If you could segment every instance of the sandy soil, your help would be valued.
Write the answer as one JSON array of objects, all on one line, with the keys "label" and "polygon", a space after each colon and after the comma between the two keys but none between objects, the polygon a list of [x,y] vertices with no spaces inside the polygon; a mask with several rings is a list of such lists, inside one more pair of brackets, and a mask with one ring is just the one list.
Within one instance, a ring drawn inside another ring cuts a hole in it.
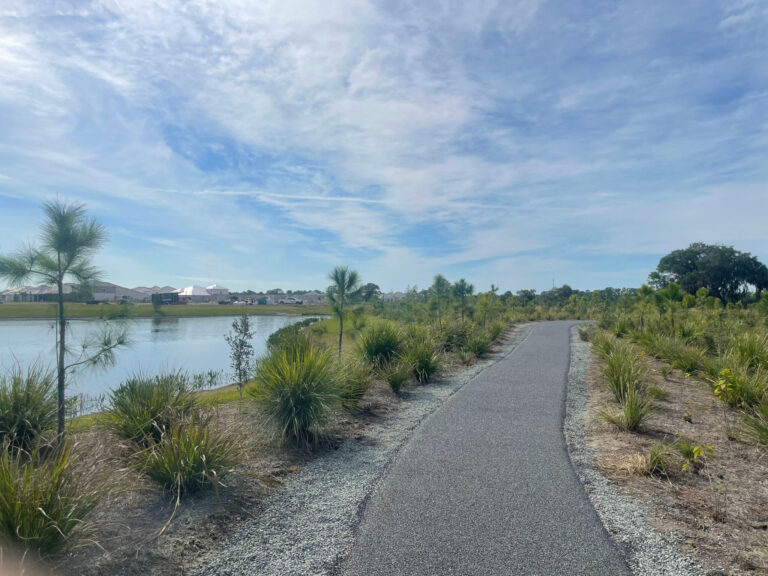
[{"label": "sandy soil", "polygon": [[[741,440],[738,414],[717,400],[708,384],[685,376],[676,370],[665,379],[661,374],[662,363],[649,358],[651,381],[667,393],[667,398],[658,402],[659,410],[652,415],[640,433],[620,432],[598,417],[593,417],[587,428],[587,437],[594,452],[601,472],[617,485],[620,492],[648,503],[653,511],[649,520],[661,533],[674,534],[685,552],[714,574],[768,574],[768,451]],[[683,472],[667,480],[637,473],[637,463],[657,440],[673,442],[681,436],[714,448],[714,457],[698,470]],[[600,366],[601,360],[594,355],[587,375],[590,388],[590,413],[595,416],[603,409],[615,406],[612,395],[604,385]]]}]

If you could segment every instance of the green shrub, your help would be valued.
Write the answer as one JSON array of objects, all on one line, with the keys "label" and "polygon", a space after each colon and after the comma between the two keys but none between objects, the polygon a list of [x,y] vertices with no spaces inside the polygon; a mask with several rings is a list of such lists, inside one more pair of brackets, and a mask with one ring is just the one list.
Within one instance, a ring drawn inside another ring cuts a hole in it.
[{"label": "green shrub", "polygon": [[0,377],[0,444],[6,444],[13,449],[32,450],[41,435],[55,427],[57,420],[57,396],[52,374],[37,366],[31,366],[25,370],[16,365],[12,370]]},{"label": "green shrub", "polygon": [[491,341],[492,342],[496,341],[504,330],[504,325],[498,321],[494,321],[491,325],[488,331],[488,335]]},{"label": "green shrub", "polygon": [[642,389],[643,384],[642,380],[645,374],[645,366],[640,355],[632,345],[624,342],[615,341],[612,345],[609,353],[604,357],[605,363],[603,370],[606,381],[618,402],[622,404],[629,391]]},{"label": "green shrub", "polygon": [[126,381],[109,395],[109,409],[105,415],[105,421],[119,436],[147,445],[159,441],[163,430],[169,428],[171,423],[194,410],[196,406],[196,399],[191,390],[189,380],[183,372],[174,372],[151,377],[137,375]]},{"label": "green shrub", "polygon": [[379,372],[381,375],[387,382],[395,393],[399,393],[402,388],[409,378],[413,371],[413,367],[404,359],[399,359],[399,360],[392,362]]},{"label": "green shrub", "polygon": [[471,350],[474,355],[478,357],[483,357],[489,352],[491,344],[490,338],[485,334],[479,331],[477,331],[471,335],[467,345],[468,349]]},{"label": "green shrub", "polygon": [[176,491],[180,494],[190,494],[207,488],[220,486],[223,479],[240,458],[240,439],[236,435],[222,430],[212,425],[209,418],[182,416],[163,430],[158,442],[151,444],[136,455],[141,470],[166,489]]},{"label": "green shrub", "polygon": [[690,470],[697,471],[703,466],[706,461],[712,458],[714,454],[714,450],[711,446],[698,444],[686,437],[681,437],[676,441],[675,446],[683,460],[682,471]]},{"label": "green shrub", "polygon": [[414,338],[409,342],[406,355],[408,363],[411,365],[414,375],[420,383],[426,383],[436,374],[441,370],[441,357],[439,349],[433,338],[428,335],[422,338]]},{"label": "green shrub", "polygon": [[340,391],[341,402],[344,407],[349,410],[356,410],[361,400],[370,387],[371,383],[372,375],[370,367],[366,364],[356,362],[348,365],[343,369],[343,373],[340,382],[341,386]]},{"label": "green shrub", "polygon": [[442,346],[445,351],[455,351],[459,349],[466,348],[473,331],[473,327],[471,322],[458,320],[452,323],[448,323],[443,327],[442,334]]},{"label": "green shrub", "polygon": [[750,437],[756,442],[764,446],[768,446],[768,396],[763,401],[755,405],[745,413],[744,423],[747,434]]},{"label": "green shrub", "polygon": [[681,464],[680,460],[675,453],[672,446],[664,442],[656,442],[651,448],[649,452],[648,463],[648,473],[656,476],[669,477],[679,472],[681,468]]},{"label": "green shrub", "polygon": [[270,420],[276,427],[282,439],[303,448],[311,448],[318,438],[324,423],[341,402],[342,386],[333,354],[326,350],[321,350],[311,345],[308,339],[290,347],[273,349],[259,362],[255,374],[255,387],[248,392],[261,406]]},{"label": "green shrub", "polygon": [[400,328],[394,323],[383,321],[378,321],[371,325],[361,336],[357,344],[358,354],[375,369],[379,369],[391,362],[403,352],[403,340]]},{"label": "green shrub", "polygon": [[653,409],[653,405],[638,389],[631,387],[625,394],[621,402],[621,409],[617,412],[602,412],[601,415],[604,419],[622,430],[633,431],[637,430]]},{"label": "green shrub", "polygon": [[43,555],[56,551],[72,532],[84,525],[84,520],[98,501],[98,492],[73,473],[72,444],[65,443],[51,453],[45,454],[36,449],[29,453],[22,450],[11,451],[7,443],[0,452],[0,534],[2,538],[17,544],[25,551]]}]

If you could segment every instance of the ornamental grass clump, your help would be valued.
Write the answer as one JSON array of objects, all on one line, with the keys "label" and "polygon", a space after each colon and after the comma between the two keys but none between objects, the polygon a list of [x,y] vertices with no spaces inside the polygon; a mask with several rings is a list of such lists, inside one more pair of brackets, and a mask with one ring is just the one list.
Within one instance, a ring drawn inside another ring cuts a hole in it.
[{"label": "ornamental grass clump", "polygon": [[0,543],[4,540],[15,544],[25,553],[44,556],[57,551],[74,531],[83,527],[86,518],[99,500],[99,490],[73,472],[74,460],[71,443],[66,442],[51,451],[35,449],[30,452],[22,450],[11,450],[7,442],[0,451]]},{"label": "ornamental grass clump", "polygon": [[241,453],[241,440],[236,434],[224,430],[213,424],[210,417],[202,417],[197,416],[183,416],[172,422],[162,430],[159,440],[136,454],[138,466],[144,473],[166,489],[181,495],[190,494],[209,488],[223,486],[222,480],[239,460]]},{"label": "ornamental grass clump", "polygon": [[486,355],[490,350],[492,340],[486,333],[480,330],[476,330],[471,336],[467,344],[467,348],[477,357],[480,358]]},{"label": "ornamental grass clump", "polygon": [[617,412],[603,411],[600,416],[608,422],[623,430],[630,431],[636,431],[654,408],[652,403],[641,391],[632,386],[625,394],[620,404],[620,410]]},{"label": "ornamental grass clump", "polygon": [[323,425],[334,411],[340,406],[342,398],[342,386],[337,363],[330,352],[313,346],[307,335],[295,340],[290,346],[273,349],[259,362],[254,376],[255,386],[248,393],[261,407],[284,441],[302,448],[311,449],[320,437]]},{"label": "ornamental grass clump", "polygon": [[768,447],[768,395],[763,400],[745,412],[744,420],[744,424],[747,436],[757,443],[762,445]]},{"label": "ornamental grass clump", "polygon": [[363,397],[370,387],[373,374],[369,365],[362,362],[358,361],[349,364],[344,367],[340,380],[340,395],[342,406],[348,410],[353,411],[357,409]]},{"label": "ornamental grass clump", "polygon": [[606,382],[619,403],[623,403],[625,397],[633,391],[640,391],[643,387],[642,379],[645,374],[645,366],[639,353],[631,344],[617,341],[612,343],[610,351],[604,357],[605,364],[603,370]]},{"label": "ornamental grass clump", "polygon": [[197,402],[187,377],[183,372],[173,372],[150,377],[139,375],[134,376],[126,381],[109,395],[109,408],[105,415],[106,424],[120,436],[146,446],[159,442],[164,430],[169,429],[172,423],[185,416],[194,412],[197,408]]},{"label": "ornamental grass clump", "polygon": [[57,418],[57,398],[53,374],[35,365],[24,369],[18,365],[0,377],[0,444],[8,445],[9,449],[31,451],[45,433],[55,429]]},{"label": "ornamental grass clump", "polygon": [[383,369],[379,371],[380,376],[389,384],[393,392],[399,393],[413,372],[413,368],[405,358],[401,358],[392,362]]},{"label": "ornamental grass clump", "polygon": [[410,365],[417,380],[421,383],[426,383],[441,370],[442,366],[440,349],[438,344],[435,339],[427,329],[411,326],[409,329],[409,335],[407,347],[405,355],[407,361]]},{"label": "ornamental grass clump", "polygon": [[401,329],[395,323],[384,321],[377,321],[367,328],[360,337],[357,344],[358,355],[367,362],[375,369],[380,369],[389,364],[403,352],[403,338]]}]

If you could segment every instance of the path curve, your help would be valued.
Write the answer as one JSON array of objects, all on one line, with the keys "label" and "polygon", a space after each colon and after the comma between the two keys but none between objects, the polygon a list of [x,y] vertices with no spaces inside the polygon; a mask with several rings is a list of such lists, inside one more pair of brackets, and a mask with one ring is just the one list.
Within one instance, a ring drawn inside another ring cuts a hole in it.
[{"label": "path curve", "polygon": [[452,397],[415,431],[371,496],[356,533],[355,543],[338,571],[345,576],[452,575],[555,575],[624,576],[631,572],[599,520],[571,466],[562,433],[570,352],[570,329],[574,322],[536,323],[527,339],[510,355],[487,369]]}]

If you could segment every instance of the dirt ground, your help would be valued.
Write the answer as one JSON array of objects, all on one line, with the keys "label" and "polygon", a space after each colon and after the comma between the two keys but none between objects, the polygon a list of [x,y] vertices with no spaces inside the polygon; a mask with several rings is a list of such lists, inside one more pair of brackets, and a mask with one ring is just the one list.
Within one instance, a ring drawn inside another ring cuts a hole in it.
[{"label": "dirt ground", "polygon": [[[651,382],[666,392],[666,398],[657,402],[659,408],[639,433],[621,432],[598,416],[600,411],[616,405],[611,393],[604,384],[600,359],[594,355],[588,374],[590,390],[590,413],[594,415],[587,429],[587,438],[595,452],[598,467],[625,494],[650,504],[652,511],[650,522],[660,532],[675,535],[685,551],[714,575],[768,574],[768,450],[746,442],[739,430],[740,415],[715,398],[710,385],[675,371],[665,379],[662,374],[663,363],[648,358]],[[681,472],[669,478],[660,478],[638,473],[638,464],[656,441],[674,442],[678,437],[686,437],[701,445],[711,445],[714,449],[713,457],[697,470]]]}]

